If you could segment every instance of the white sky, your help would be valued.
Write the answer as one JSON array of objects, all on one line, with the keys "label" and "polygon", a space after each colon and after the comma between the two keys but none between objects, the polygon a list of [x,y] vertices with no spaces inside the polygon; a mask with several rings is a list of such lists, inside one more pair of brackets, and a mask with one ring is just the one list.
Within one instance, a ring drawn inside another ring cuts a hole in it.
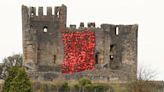
[{"label": "white sky", "polygon": [[138,64],[139,66],[143,65],[147,67],[157,71],[158,75],[156,79],[159,80],[164,80],[164,34],[164,26],[163,28],[164,22],[164,1],[162,0],[1,0],[0,3],[0,13],[1,11],[0,18],[0,62],[2,62],[2,59],[7,56],[17,53],[22,53],[22,36],[21,5],[23,4],[28,6],[32,5],[33,6],[59,6],[64,3],[67,7],[67,26],[69,26],[69,24],[75,24],[78,26],[80,22],[85,22],[85,26],[88,22],[96,22],[97,27],[98,25],[99,27],[101,23],[124,24],[139,24],[138,49]]}]

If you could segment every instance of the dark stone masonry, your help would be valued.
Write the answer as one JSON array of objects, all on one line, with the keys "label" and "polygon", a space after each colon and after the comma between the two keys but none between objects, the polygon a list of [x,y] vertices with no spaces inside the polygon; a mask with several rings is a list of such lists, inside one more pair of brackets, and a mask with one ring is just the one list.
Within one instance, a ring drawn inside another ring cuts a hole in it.
[{"label": "dark stone masonry", "polygon": [[[64,5],[58,6],[54,8],[54,11],[52,11],[52,7],[47,7],[47,14],[43,16],[43,7],[38,7],[38,14],[35,7],[29,7],[22,5],[22,22],[23,44],[23,55],[24,65],[27,69],[28,74],[32,78],[36,80],[54,80],[60,77],[67,79],[78,79],[82,77],[87,77],[93,80],[100,80],[104,81],[117,80],[124,81],[129,80],[136,79],[137,75],[137,40],[138,26],[137,24],[131,25],[123,25],[105,24],[101,24],[101,28],[95,26],[97,25],[93,22],[88,23],[86,28],[85,23],[81,22],[78,29],[76,25],[70,25],[70,27],[66,27],[67,21],[67,7]],[[69,32],[82,32],[87,30],[91,30],[95,35],[95,39],[94,56],[93,54],[95,64],[94,65],[95,69],[87,70],[82,71],[73,73],[65,74],[61,72],[61,64],[63,64],[64,58],[64,45],[61,32],[67,33],[65,30],[69,30]]]}]

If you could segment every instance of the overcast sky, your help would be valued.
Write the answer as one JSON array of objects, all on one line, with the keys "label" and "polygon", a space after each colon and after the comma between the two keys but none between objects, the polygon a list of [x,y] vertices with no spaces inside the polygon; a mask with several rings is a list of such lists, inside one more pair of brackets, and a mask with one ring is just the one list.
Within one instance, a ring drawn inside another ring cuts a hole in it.
[{"label": "overcast sky", "polygon": [[22,30],[21,5],[23,4],[29,6],[52,6],[52,7],[56,6],[60,6],[61,4],[65,4],[67,7],[67,26],[69,26],[69,24],[75,24],[78,26],[80,22],[85,22],[85,27],[87,24],[87,22],[96,22],[96,26],[98,26],[99,27],[101,23],[120,24],[139,24],[138,47],[138,65],[141,66],[145,66],[154,70],[157,71],[158,75],[156,79],[159,80],[164,80],[164,25],[164,1],[162,0],[1,0],[0,3],[0,13],[1,11],[0,18],[0,63],[4,57],[18,53],[22,53]]}]

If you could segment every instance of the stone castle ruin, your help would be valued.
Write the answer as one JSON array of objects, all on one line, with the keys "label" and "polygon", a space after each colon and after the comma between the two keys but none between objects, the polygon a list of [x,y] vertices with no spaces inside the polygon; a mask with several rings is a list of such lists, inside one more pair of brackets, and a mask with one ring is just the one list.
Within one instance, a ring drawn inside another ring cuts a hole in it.
[{"label": "stone castle ruin", "polygon": [[[87,77],[93,80],[120,80],[125,81],[131,79],[135,79],[137,74],[136,75],[137,69],[137,39],[138,25],[121,25],[105,24],[101,24],[101,28],[95,26],[97,25],[93,22],[88,23],[86,28],[82,21],[77,29],[75,25],[70,25],[70,27],[66,27],[67,21],[67,9],[65,5],[58,6],[54,8],[54,11],[52,11],[52,7],[47,7],[47,13],[45,16],[43,13],[43,7],[38,7],[38,14],[36,14],[36,7],[29,7],[22,5],[22,21],[23,43],[23,55],[24,65],[27,69],[28,74],[34,79],[43,80],[53,80],[57,78],[62,76],[66,79],[77,79],[83,77]],[[51,13],[54,12],[54,14]]]}]

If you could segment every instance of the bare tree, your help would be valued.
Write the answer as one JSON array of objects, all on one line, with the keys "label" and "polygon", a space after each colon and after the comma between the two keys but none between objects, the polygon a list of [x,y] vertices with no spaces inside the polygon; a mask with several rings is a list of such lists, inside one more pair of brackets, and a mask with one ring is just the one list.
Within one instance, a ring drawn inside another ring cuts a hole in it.
[{"label": "bare tree", "polygon": [[3,59],[2,70],[0,77],[3,79],[5,79],[7,77],[8,73],[8,71],[11,67],[16,66],[22,66],[23,60],[23,59],[21,54],[15,54],[11,56],[9,56]]},{"label": "bare tree", "polygon": [[150,92],[153,90],[151,89],[155,87],[155,82],[151,82],[156,78],[157,74],[157,72],[156,71],[151,69],[152,68],[145,67],[141,66],[143,67],[139,67],[138,72],[137,79],[136,80],[129,83],[130,85],[129,84],[130,90],[130,92]]},{"label": "bare tree", "polygon": [[142,80],[146,81],[153,80],[157,77],[157,72],[154,70],[150,68],[141,66],[142,67],[139,67],[138,73],[137,78],[138,76],[138,80]]}]

